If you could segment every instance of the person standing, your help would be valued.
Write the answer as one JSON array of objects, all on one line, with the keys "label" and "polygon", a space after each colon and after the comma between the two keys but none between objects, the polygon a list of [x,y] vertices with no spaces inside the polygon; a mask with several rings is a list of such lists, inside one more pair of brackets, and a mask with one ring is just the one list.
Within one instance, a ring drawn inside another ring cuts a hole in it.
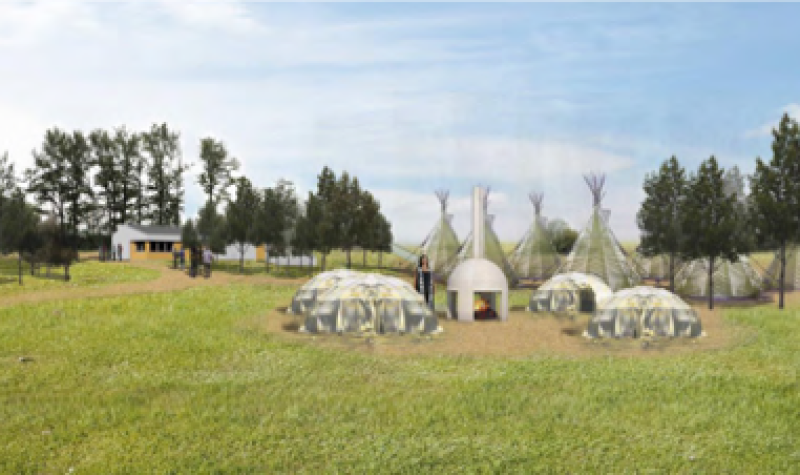
[{"label": "person standing", "polygon": [[196,277],[197,267],[197,254],[195,246],[192,246],[189,251],[190,256],[190,275],[193,279]]},{"label": "person standing", "polygon": [[179,254],[180,264],[180,268],[181,270],[185,270],[185,247],[184,249],[182,245]]},{"label": "person standing", "polygon": [[432,271],[429,267],[427,255],[423,254],[420,257],[418,266],[416,270],[415,281],[414,287],[418,292],[424,296],[425,301],[431,309],[432,311],[435,310],[435,293],[434,276]]},{"label": "person standing", "polygon": [[210,249],[206,246],[203,252],[203,261],[205,273],[205,278],[209,278],[211,275],[211,266],[213,258],[213,255]]},{"label": "person standing", "polygon": [[121,243],[119,243],[117,248],[118,250],[117,257],[118,255],[118,260],[121,261],[123,260],[123,247]]}]

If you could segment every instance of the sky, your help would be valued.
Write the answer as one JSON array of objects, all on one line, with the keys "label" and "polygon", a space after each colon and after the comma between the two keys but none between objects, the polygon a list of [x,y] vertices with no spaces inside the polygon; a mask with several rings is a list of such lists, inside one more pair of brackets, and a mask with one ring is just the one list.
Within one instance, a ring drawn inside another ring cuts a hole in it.
[{"label": "sky", "polygon": [[187,176],[186,214],[193,217],[204,199],[197,182],[200,138],[221,139],[256,187],[272,186],[280,179],[292,180],[301,196],[313,189],[322,166],[353,175],[378,198],[398,243],[419,244],[437,222],[440,207],[434,191],[448,189],[455,230],[462,239],[468,233],[471,189],[476,185],[490,186],[489,211],[501,241],[516,242],[533,219],[529,192],[544,192],[543,214],[581,229],[590,215],[592,198],[582,176],[591,172],[606,174],[605,208],[611,209],[610,225],[621,242],[639,238],[635,217],[643,199],[643,178],[673,154],[691,172],[713,154],[724,168],[738,166],[745,174],[753,171],[756,157],[771,158],[771,129],[785,112],[800,118],[800,36],[795,33],[800,4],[709,4],[383,3],[170,2],[166,1],[86,2],[68,0],[23,2],[0,0],[0,153],[7,150],[19,171],[29,167],[47,128],[148,130],[151,124],[165,122],[180,133],[184,161],[196,163]]}]

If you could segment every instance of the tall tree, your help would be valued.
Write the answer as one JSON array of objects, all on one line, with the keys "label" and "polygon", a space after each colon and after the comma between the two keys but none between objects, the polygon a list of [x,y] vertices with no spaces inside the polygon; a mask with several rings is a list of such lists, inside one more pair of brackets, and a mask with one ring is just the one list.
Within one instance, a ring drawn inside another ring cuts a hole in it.
[{"label": "tall tree", "polygon": [[756,159],[756,169],[751,181],[751,214],[753,221],[756,240],[762,248],[777,247],[780,266],[779,281],[779,309],[784,309],[786,257],[787,246],[798,240],[800,227],[800,126],[786,114],[782,118],[777,129],[773,131],[773,157],[769,163],[765,163],[760,157]]},{"label": "tall tree", "polygon": [[669,254],[669,267],[670,291],[675,292],[675,275],[676,259],[680,255],[684,240],[684,235],[681,228],[682,220],[682,208],[685,202],[688,184],[685,172],[674,155],[668,160],[664,162],[657,173],[648,174],[645,179],[644,186],[646,197],[637,216],[638,224],[642,234],[639,250],[645,257],[653,257],[660,254]]},{"label": "tall tree", "polygon": [[393,239],[391,228],[391,224],[382,213],[379,213],[377,221],[377,238],[375,251],[376,249],[379,253],[379,267],[383,267],[382,257],[384,253],[391,252]]},{"label": "tall tree", "polygon": [[734,165],[726,170],[724,177],[725,186],[724,187],[726,193],[730,195],[736,195],[738,200],[742,201],[746,201],[745,181],[745,177],[741,172],[738,166]]},{"label": "tall tree", "polygon": [[181,229],[181,244],[183,249],[188,249],[192,247],[200,245],[200,241],[194,221],[191,219],[187,219]]},{"label": "tall tree", "polygon": [[681,255],[688,260],[703,258],[708,259],[709,308],[714,309],[714,295],[713,274],[720,259],[727,259],[733,262],[737,262],[740,253],[748,252],[747,243],[742,240],[737,221],[738,205],[736,196],[725,193],[724,170],[719,167],[716,159],[712,156],[701,164],[698,173],[690,178],[680,227],[686,239],[681,247]]},{"label": "tall tree", "polygon": [[82,133],[76,131],[71,135],[56,127],[46,132],[41,152],[34,151],[34,167],[25,172],[29,192],[33,194],[40,204],[49,206],[56,219],[56,224],[59,229],[59,246],[64,245],[77,234],[77,228],[89,208],[86,201],[93,195],[87,175],[91,164],[88,144]]},{"label": "tall tree", "polygon": [[289,242],[290,236],[289,232],[293,226],[297,215],[297,201],[293,185],[289,181],[279,180],[276,186],[264,189],[257,216],[258,224],[256,234],[259,242],[263,242],[266,247],[265,258],[267,270],[269,267],[269,259],[271,255],[279,256],[285,255]]},{"label": "tall tree", "polygon": [[2,223],[2,218],[5,211],[4,205],[6,201],[10,199],[17,187],[18,181],[15,171],[14,163],[9,161],[9,157],[7,152],[0,155],[0,241],[3,237],[4,229],[6,229],[6,225]]},{"label": "tall tree", "polygon": [[211,207],[210,202],[199,210],[196,225],[199,237],[203,245],[208,246],[213,252],[218,254],[225,253],[227,245],[227,232],[225,216],[219,213],[216,209]]},{"label": "tall tree", "polygon": [[[309,200],[306,204],[302,213],[299,213],[295,221],[294,230],[290,244],[292,249],[292,255],[301,257],[309,254],[313,255],[315,234],[315,228],[312,216],[309,215],[309,206],[313,206],[308,203],[313,199],[313,194],[309,193]],[[312,263],[313,266],[313,258]]]},{"label": "tall tree", "polygon": [[210,213],[216,211],[219,204],[228,198],[228,190],[233,182],[233,172],[239,169],[239,163],[237,159],[230,156],[225,146],[222,142],[209,137],[201,140],[200,157],[203,169],[198,177],[198,183],[207,197],[206,211]]},{"label": "tall tree", "polygon": [[119,223],[126,223],[135,222],[140,224],[144,222],[147,209],[146,194],[146,184],[147,158],[142,152],[142,135],[129,132],[124,126],[116,129],[114,133],[115,151],[118,155],[119,172],[122,180],[121,184],[119,208],[117,211],[119,215]]},{"label": "tall tree", "polygon": [[147,202],[150,208],[149,217],[153,224],[160,225],[176,224],[180,222],[179,214],[182,200],[182,187],[178,187],[178,196],[173,195],[176,191],[176,179],[179,180],[184,170],[181,162],[180,135],[176,132],[170,130],[166,124],[154,124],[148,133],[143,134],[143,148],[148,156],[148,193]]},{"label": "tall tree", "polygon": [[73,255],[77,260],[78,254],[79,234],[81,225],[85,225],[87,218],[93,207],[94,190],[91,185],[90,171],[93,164],[90,145],[85,135],[80,131],[74,131],[67,142],[68,146],[66,149],[68,190],[67,197],[68,201],[70,237],[69,241],[74,251]]},{"label": "tall tree", "polygon": [[313,256],[314,251],[319,250],[319,235],[317,225],[322,219],[322,214],[323,210],[321,200],[313,192],[309,192],[304,208],[304,212],[302,216],[302,221],[297,234],[301,234],[302,243],[298,248],[304,249]]},{"label": "tall tree", "polygon": [[331,251],[340,245],[341,225],[338,220],[338,214],[335,201],[337,190],[337,182],[336,177],[331,169],[325,166],[318,177],[316,197],[317,199],[315,205],[317,208],[313,211],[317,214],[315,222],[316,226],[316,246],[321,255],[321,267],[324,272],[326,268],[327,257]]},{"label": "tall tree", "polygon": [[357,241],[357,237],[362,195],[359,183],[357,178],[351,179],[348,173],[345,170],[336,184],[333,202],[332,212],[339,227],[338,236],[339,247],[345,251],[346,255],[347,269],[351,268],[351,252]]},{"label": "tall tree", "polygon": [[124,184],[125,178],[119,165],[119,155],[118,144],[108,132],[98,128],[90,133],[89,140],[91,146],[92,160],[97,168],[94,177],[94,183],[99,189],[97,196],[101,201],[97,204],[105,210],[105,215],[108,221],[108,232],[113,233],[120,222],[120,211],[124,208],[123,203],[122,189]]},{"label": "tall tree", "polygon": [[3,211],[0,220],[0,226],[5,230],[0,238],[0,248],[4,253],[17,252],[18,256],[18,275],[19,285],[23,285],[22,272],[22,259],[25,252],[35,252],[39,244],[37,229],[39,217],[35,209],[26,202],[24,191],[18,187],[1,205]]},{"label": "tall tree", "polygon": [[236,197],[228,203],[226,210],[226,220],[228,231],[228,238],[230,243],[234,244],[240,255],[240,273],[244,272],[244,253],[257,242],[257,220],[256,215],[259,204],[259,195],[250,182],[246,177],[236,178]]},{"label": "tall tree", "polygon": [[380,205],[371,193],[365,190],[362,194],[361,202],[356,219],[356,245],[362,249],[362,267],[367,267],[366,259],[367,251],[377,251],[379,246],[378,240],[380,232],[379,227],[380,209]]}]

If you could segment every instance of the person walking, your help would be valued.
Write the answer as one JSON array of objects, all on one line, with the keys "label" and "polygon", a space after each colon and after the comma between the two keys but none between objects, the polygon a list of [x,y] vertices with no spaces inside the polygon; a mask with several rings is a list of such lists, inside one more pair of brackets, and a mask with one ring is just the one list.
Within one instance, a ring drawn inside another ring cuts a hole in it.
[{"label": "person walking", "polygon": [[205,278],[209,278],[211,275],[211,266],[213,258],[213,255],[210,249],[206,246],[203,252],[203,262],[205,270]]},{"label": "person walking", "polygon": [[181,270],[185,270],[185,250],[182,246],[179,252],[180,268]]},{"label": "person walking", "polygon": [[425,301],[433,312],[435,309],[435,291],[434,276],[432,271],[429,267],[427,255],[423,254],[420,257],[418,266],[416,270],[414,287],[418,292],[424,296]]}]

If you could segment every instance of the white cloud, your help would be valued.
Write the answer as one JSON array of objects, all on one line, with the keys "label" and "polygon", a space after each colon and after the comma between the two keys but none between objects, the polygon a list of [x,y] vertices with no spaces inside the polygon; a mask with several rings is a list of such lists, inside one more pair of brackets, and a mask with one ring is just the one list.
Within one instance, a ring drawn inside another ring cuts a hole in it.
[{"label": "white cloud", "polygon": [[[780,116],[778,119],[773,122],[767,123],[745,132],[745,138],[754,138],[771,137],[773,129],[777,128],[780,121]],[[781,118],[784,113],[785,113],[796,120],[800,120],[800,104],[796,103],[785,105],[780,111]]]},{"label": "white cloud", "polygon": [[[482,87],[500,85],[508,76],[502,65],[487,69],[482,62],[456,62],[473,54],[461,41],[402,34],[409,20],[343,22],[308,18],[299,20],[277,14],[265,18],[254,15],[252,3],[156,3],[95,4],[75,2],[0,3],[0,63],[0,151],[7,149],[20,170],[31,165],[30,151],[40,145],[45,130],[51,126],[87,130],[127,125],[130,130],[146,130],[153,122],[167,122],[181,132],[184,157],[196,163],[200,138],[209,135],[223,140],[256,186],[269,186],[281,177],[294,181],[301,196],[314,187],[322,165],[354,173],[379,198],[399,240],[421,241],[436,219],[439,207],[432,193],[407,184],[423,178],[453,188],[451,207],[460,236],[466,235],[470,203],[467,189],[456,189],[469,181],[495,185],[489,211],[497,215],[495,227],[503,240],[518,240],[530,221],[529,187],[547,184],[546,215],[564,217],[576,227],[582,226],[591,200],[579,174],[593,169],[612,174],[634,165],[631,153],[564,137],[492,134],[483,131],[487,103],[475,98]],[[187,211],[192,214],[204,199],[194,182],[198,166],[187,180]],[[612,220],[620,223],[631,222],[630,201],[622,198]],[[508,96],[505,104],[493,105],[498,116],[522,112]],[[459,18],[427,19],[426,26],[461,25]],[[635,197],[634,186],[609,192]],[[458,88],[458,79],[471,87]]]},{"label": "white cloud", "polygon": [[65,0],[67,1],[39,1],[33,2],[13,1],[0,3],[0,47],[30,47],[38,43],[55,37],[58,33],[67,30],[76,30],[85,33],[98,31],[101,27],[97,21],[90,6],[78,1]]},{"label": "white cloud", "polygon": [[226,32],[235,34],[239,33],[256,31],[260,29],[259,23],[252,19],[243,3],[238,1],[218,1],[210,2],[206,1],[186,0],[177,2],[170,0],[160,0],[159,5],[176,19],[190,26],[216,29],[220,29]]}]

